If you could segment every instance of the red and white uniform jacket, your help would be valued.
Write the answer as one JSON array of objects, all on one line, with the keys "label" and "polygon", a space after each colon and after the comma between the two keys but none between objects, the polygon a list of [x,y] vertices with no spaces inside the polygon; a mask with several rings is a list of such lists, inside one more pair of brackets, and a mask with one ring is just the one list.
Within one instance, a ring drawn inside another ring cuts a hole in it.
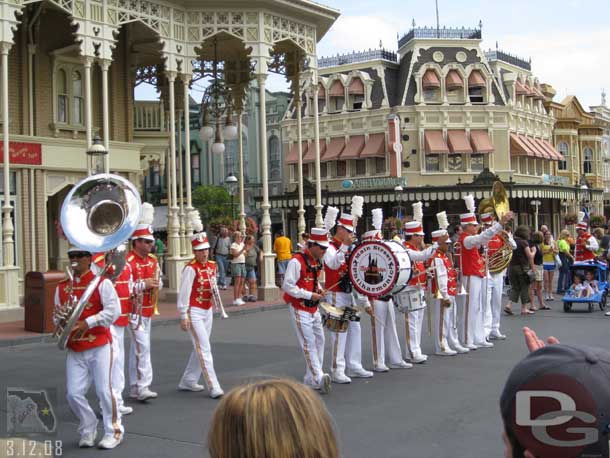
[{"label": "red and white uniform jacket", "polygon": [[413,245],[409,240],[404,245],[411,260],[413,272],[411,278],[405,291],[417,289],[426,289],[427,275],[425,266],[425,262],[429,260],[434,254],[438,247],[437,242],[424,250],[421,250]]},{"label": "red and white uniform jacket", "polygon": [[[131,310],[130,298],[133,286],[133,283],[130,264],[126,263],[121,274],[117,277],[113,283],[120,302],[121,307],[120,316],[113,324],[116,326],[124,327],[129,324],[129,314]],[[104,268],[105,262],[104,263],[105,253],[99,253],[93,256],[93,262],[96,267],[100,269]],[[110,275],[113,273],[114,265],[109,270]]]},{"label": "red and white uniform jacket", "polygon": [[339,283],[342,276],[347,274],[348,268],[346,261],[346,257],[350,247],[341,243],[334,238],[330,243],[329,247],[326,251],[323,257],[325,277],[325,286],[328,292],[342,293]]},{"label": "red and white uniform jacket", "polygon": [[[131,272],[134,285],[140,280],[143,280],[156,277],[159,268],[156,256],[149,254],[146,258],[142,258],[135,250],[131,250],[127,256],[127,262],[131,268]],[[152,288],[144,292],[142,306],[142,317],[149,317],[153,316],[154,306],[152,299],[154,291]],[[162,290],[162,282],[159,275],[159,290]]]},{"label": "red and white uniform jacket", "polygon": [[[109,326],[120,316],[120,307],[119,300],[113,285],[108,279],[102,279],[90,298],[80,315],[79,321],[86,321],[89,328],[82,336],[76,339],[72,336],[68,341],[67,347],[72,351],[80,352],[108,344],[112,341]],[[62,280],[56,287],[54,302],[57,308],[68,303],[70,295],[74,295],[79,301],[90,282],[95,278],[95,274],[89,269],[85,274],[75,278],[72,289],[70,279]]]},{"label": "red and white uniform jacket", "polygon": [[452,263],[446,254],[439,251],[437,251],[430,260],[430,265],[435,269],[432,284],[432,294],[436,296],[438,290],[441,294],[443,299],[449,299],[450,296],[455,297],[457,293],[457,272]]},{"label": "red and white uniform jacket", "polygon": [[181,281],[178,298],[178,310],[183,319],[187,318],[189,310],[192,307],[208,310],[213,307],[213,297],[210,278],[216,278],[217,266],[215,262],[208,260],[205,264],[193,260],[185,266],[182,272]]},{"label": "red and white uniform jacket", "polygon": [[460,246],[460,258],[459,262],[462,270],[462,276],[477,276],[483,278],[486,276],[486,267],[484,257],[479,253],[479,248],[486,246],[496,234],[500,233],[503,229],[502,225],[496,222],[489,228],[477,235],[469,235],[464,232],[460,235],[458,242]]},{"label": "red and white uniform jacket", "polygon": [[302,253],[295,254],[289,262],[284,276],[284,280],[282,286],[284,293],[283,297],[286,302],[296,309],[313,314],[318,310],[316,306],[309,307],[305,305],[304,300],[311,300],[312,294],[317,287],[318,275],[322,272],[313,270],[320,268],[317,262],[311,255],[307,249]]},{"label": "red and white uniform jacket", "polygon": [[595,253],[599,247],[597,240],[590,233],[585,232],[577,237],[575,249],[575,262],[586,261],[591,260],[595,258]]}]

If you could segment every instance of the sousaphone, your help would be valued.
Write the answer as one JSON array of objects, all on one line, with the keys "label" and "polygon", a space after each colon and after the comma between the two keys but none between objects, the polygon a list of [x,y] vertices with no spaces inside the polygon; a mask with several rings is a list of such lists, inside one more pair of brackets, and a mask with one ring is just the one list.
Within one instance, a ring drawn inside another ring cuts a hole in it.
[{"label": "sousaphone", "polygon": [[[502,182],[498,181],[493,183],[491,197],[483,199],[479,204],[479,208],[478,213],[480,218],[482,214],[493,212],[499,220],[510,211],[509,200],[506,191]],[[512,258],[513,250],[508,233],[503,230],[499,235],[503,242],[502,246],[488,257],[488,268],[490,272],[494,274],[499,273],[506,269]]]},{"label": "sousaphone", "polygon": [[63,202],[60,218],[63,231],[70,243],[78,248],[91,253],[106,252],[105,265],[88,286],[78,301],[72,294],[67,304],[62,304],[61,310],[57,312],[57,325],[53,334],[59,338],[58,347],[65,350],[73,329],[90,297],[104,277],[112,280],[122,272],[125,262],[126,250],[124,244],[135,230],[140,218],[141,210],[141,199],[139,193],[133,184],[121,176],[110,174],[96,174],[86,178],[75,185]]}]

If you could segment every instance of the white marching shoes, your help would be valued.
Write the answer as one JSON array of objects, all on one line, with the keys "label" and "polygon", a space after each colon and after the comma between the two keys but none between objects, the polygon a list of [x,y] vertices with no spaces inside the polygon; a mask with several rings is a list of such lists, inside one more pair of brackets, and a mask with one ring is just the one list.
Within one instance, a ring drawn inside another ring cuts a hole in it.
[{"label": "white marching shoes", "polygon": [[365,370],[364,368],[357,368],[355,369],[349,370],[349,369],[346,371],[349,377],[356,378],[370,378],[374,375],[372,371]]},{"label": "white marching shoes", "polygon": [[389,367],[384,364],[379,364],[375,366],[374,365],[373,371],[378,372],[387,372],[390,370]]},{"label": "white marching shoes", "polygon": [[450,349],[447,349],[443,351],[437,351],[435,354],[439,356],[454,356],[458,354],[458,352]]},{"label": "white marching shoes", "polygon": [[95,446],[95,442],[97,434],[97,430],[93,432],[88,434],[83,434],[80,439],[78,444],[79,448],[91,448]]},{"label": "white marching shoes", "polygon": [[351,379],[347,376],[345,374],[337,373],[332,373],[331,377],[332,381],[332,382],[340,384],[346,384],[351,383]]},{"label": "white marching shoes", "polygon": [[330,375],[325,373],[322,377],[321,383],[319,387],[319,389],[322,394],[329,394],[332,388],[332,380]]},{"label": "white marching shoes", "polygon": [[119,445],[122,441],[123,437],[123,435],[122,435],[117,438],[114,435],[106,434],[98,444],[98,448],[103,449],[113,449]]},{"label": "white marching shoes", "polygon": [[124,416],[129,415],[132,413],[133,413],[133,408],[129,406],[122,405],[119,409],[120,414]]},{"label": "white marching shoes", "polygon": [[489,340],[505,340],[507,336],[499,332],[497,333],[492,332],[491,334],[490,332]]},{"label": "white marching shoes", "polygon": [[213,399],[216,399],[221,397],[224,395],[224,391],[219,387],[214,387],[209,393],[209,397]]},{"label": "white marching shoes", "polygon": [[462,354],[470,353],[468,352],[471,351],[467,348],[463,346],[459,345],[454,345],[453,347],[457,353]]},{"label": "white marching shoes", "polygon": [[144,387],[146,388],[141,389],[137,398],[140,401],[145,401],[149,399],[154,399],[158,397],[158,393],[151,391],[148,387]]},{"label": "white marching shoes", "polygon": [[428,360],[428,356],[423,354],[417,354],[410,358],[411,363],[417,364],[421,364],[427,361]]},{"label": "white marching shoes", "polygon": [[402,360],[399,362],[394,364],[390,364],[389,367],[392,369],[406,369],[413,368],[413,364],[407,362],[403,360]]},{"label": "white marching shoes", "polygon": [[178,386],[178,389],[182,391],[186,391],[199,392],[204,390],[204,386],[200,384],[194,383],[186,384],[188,383],[180,382]]}]

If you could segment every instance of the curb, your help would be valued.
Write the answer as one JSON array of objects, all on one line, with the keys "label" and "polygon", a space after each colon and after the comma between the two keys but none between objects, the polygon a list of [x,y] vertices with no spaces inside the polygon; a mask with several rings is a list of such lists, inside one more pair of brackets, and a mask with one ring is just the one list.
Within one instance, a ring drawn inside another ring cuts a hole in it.
[{"label": "curb", "polygon": [[[50,333],[39,335],[41,336],[22,337],[11,339],[0,339],[0,348],[12,347],[31,344],[46,344],[55,343],[56,341]],[[246,308],[232,311],[229,307],[226,310],[229,317],[253,314],[256,313],[283,309],[288,307],[288,305],[284,303],[277,304],[263,305],[259,307]],[[177,317],[175,318],[159,319],[152,322],[152,327],[156,327],[179,324],[181,318]],[[213,317],[216,319],[220,319],[220,314],[215,312]]]}]

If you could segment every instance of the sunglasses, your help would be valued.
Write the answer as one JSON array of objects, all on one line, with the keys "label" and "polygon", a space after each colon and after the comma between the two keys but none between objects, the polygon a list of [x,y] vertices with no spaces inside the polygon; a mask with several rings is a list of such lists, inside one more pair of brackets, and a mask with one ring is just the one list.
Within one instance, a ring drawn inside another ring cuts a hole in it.
[{"label": "sunglasses", "polygon": [[92,256],[91,255],[91,254],[87,252],[72,252],[74,253],[69,253],[68,256],[69,259],[75,259],[73,258],[79,259]]},{"label": "sunglasses", "polygon": [[140,241],[146,244],[152,244],[153,242],[152,240],[144,239],[137,239]]}]

